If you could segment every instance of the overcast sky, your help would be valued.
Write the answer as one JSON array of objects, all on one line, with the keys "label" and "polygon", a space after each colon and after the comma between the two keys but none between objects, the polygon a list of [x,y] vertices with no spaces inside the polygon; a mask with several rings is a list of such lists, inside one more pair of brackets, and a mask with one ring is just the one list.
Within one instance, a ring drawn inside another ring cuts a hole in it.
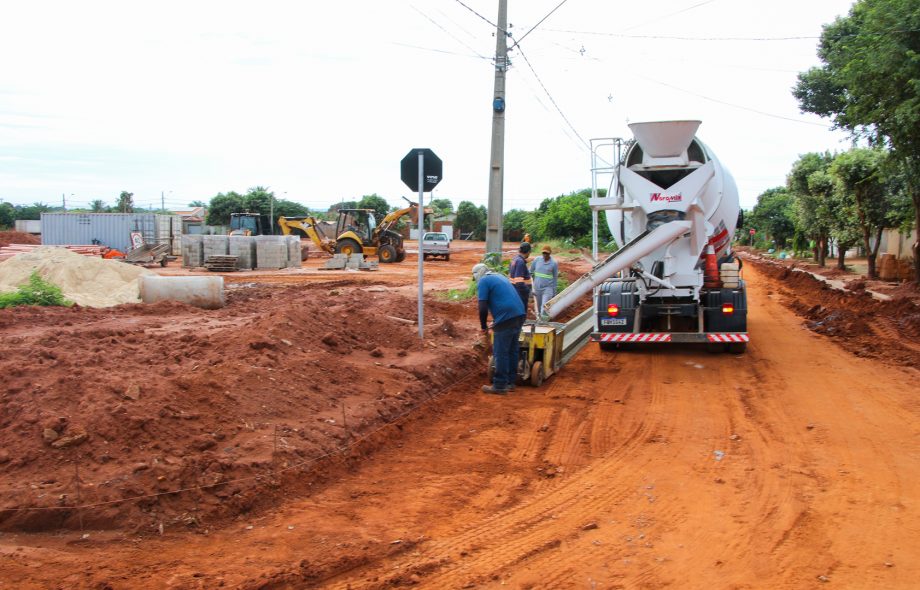
[{"label": "overcast sky", "polygon": [[[121,190],[134,192],[136,204],[159,206],[161,192],[172,209],[228,191],[264,185],[283,197],[315,208],[377,192],[394,206],[411,193],[399,179],[399,162],[412,147],[430,147],[443,161],[444,177],[433,196],[486,204],[488,189],[496,0],[419,0],[211,2],[33,1],[6,3],[0,50],[0,199],[21,205],[38,201],[84,207],[97,198],[113,204]],[[847,137],[816,117],[800,114],[790,91],[797,73],[817,64],[816,46],[822,25],[849,11],[851,0],[661,0],[657,2],[508,0],[513,38],[522,40],[507,77],[505,208],[535,208],[542,199],[590,187],[588,139],[629,135],[626,122],[680,118],[703,120],[698,133],[737,178],[743,206],[750,208],[764,189],[780,185],[799,153],[848,148]]]}]

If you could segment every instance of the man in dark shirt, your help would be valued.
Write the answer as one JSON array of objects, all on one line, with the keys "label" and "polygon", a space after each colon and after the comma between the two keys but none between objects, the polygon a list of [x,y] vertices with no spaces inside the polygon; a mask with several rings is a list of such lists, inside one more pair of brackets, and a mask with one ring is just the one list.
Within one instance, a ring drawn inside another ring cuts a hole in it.
[{"label": "man in dark shirt", "polygon": [[492,314],[493,354],[495,366],[492,384],[483,386],[483,392],[503,395],[516,387],[519,350],[519,338],[525,315],[525,310],[518,294],[509,281],[503,275],[491,272],[486,265],[481,263],[473,266],[472,273],[477,285],[479,317],[482,330],[488,332],[489,328],[487,324],[488,314]]},{"label": "man in dark shirt", "polygon": [[531,292],[532,283],[527,261],[531,248],[530,243],[524,242],[520,244],[519,253],[511,262],[509,269],[509,278],[520,298],[524,307],[524,313],[526,317]]}]

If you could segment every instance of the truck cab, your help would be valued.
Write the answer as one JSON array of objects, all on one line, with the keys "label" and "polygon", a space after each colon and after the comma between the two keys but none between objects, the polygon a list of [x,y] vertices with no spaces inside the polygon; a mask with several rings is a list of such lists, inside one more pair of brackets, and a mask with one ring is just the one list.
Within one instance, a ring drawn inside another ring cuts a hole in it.
[{"label": "truck cab", "polygon": [[255,236],[264,235],[267,224],[264,223],[261,215],[257,213],[231,213],[230,220],[230,235],[235,236]]}]

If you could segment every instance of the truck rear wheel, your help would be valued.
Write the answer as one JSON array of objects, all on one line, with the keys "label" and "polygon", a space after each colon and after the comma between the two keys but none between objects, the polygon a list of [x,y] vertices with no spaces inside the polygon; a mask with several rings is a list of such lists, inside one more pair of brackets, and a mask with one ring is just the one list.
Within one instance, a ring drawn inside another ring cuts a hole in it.
[{"label": "truck rear wheel", "polygon": [[405,250],[398,250],[396,255],[395,262],[401,262],[405,260],[406,256],[406,254]]}]

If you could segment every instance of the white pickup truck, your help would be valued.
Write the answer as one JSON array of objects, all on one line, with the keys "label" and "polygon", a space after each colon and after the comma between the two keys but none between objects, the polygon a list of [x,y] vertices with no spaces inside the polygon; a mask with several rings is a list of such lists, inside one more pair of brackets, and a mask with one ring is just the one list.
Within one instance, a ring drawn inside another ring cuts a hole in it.
[{"label": "white pickup truck", "polygon": [[445,261],[450,259],[450,239],[445,232],[426,232],[423,236],[422,242],[423,252],[423,258],[427,259],[434,256],[443,257]]}]

